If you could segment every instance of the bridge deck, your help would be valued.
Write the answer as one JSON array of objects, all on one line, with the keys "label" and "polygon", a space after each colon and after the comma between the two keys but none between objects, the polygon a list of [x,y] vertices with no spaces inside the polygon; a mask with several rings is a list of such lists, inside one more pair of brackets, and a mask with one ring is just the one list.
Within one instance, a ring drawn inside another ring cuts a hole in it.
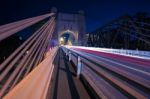
[{"label": "bridge deck", "polygon": [[52,85],[50,85],[49,92],[47,98],[48,99],[90,99],[90,97],[87,91],[84,87],[84,86],[81,81],[77,78],[76,77],[75,71],[73,67],[71,65],[67,60],[62,51],[63,50],[59,50],[57,55],[54,61],[54,72],[52,81]]}]

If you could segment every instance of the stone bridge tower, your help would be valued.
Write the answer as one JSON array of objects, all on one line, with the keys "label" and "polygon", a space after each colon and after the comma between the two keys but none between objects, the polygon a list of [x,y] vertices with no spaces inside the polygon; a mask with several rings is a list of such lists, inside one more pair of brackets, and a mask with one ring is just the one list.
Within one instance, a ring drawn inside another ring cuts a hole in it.
[{"label": "stone bridge tower", "polygon": [[53,42],[55,42],[55,44],[73,45],[84,45],[86,40],[85,39],[85,33],[86,33],[85,29],[86,31],[85,26],[85,21],[84,12],[82,11],[80,11],[76,14],[60,13],[58,13],[56,20],[56,29],[54,34],[53,35]]}]

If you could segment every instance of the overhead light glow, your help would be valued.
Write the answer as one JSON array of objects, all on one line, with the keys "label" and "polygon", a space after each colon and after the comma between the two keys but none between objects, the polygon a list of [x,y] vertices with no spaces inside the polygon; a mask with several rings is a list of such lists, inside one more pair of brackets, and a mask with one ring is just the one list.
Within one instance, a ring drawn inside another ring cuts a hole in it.
[{"label": "overhead light glow", "polygon": [[61,36],[60,41],[60,42],[64,41],[64,40]]}]

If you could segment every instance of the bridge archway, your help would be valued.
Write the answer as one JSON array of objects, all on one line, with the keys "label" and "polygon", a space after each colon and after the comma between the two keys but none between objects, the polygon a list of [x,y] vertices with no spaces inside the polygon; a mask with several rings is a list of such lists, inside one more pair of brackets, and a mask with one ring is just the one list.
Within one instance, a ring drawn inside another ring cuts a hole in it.
[{"label": "bridge archway", "polygon": [[59,34],[58,39],[60,45],[76,45],[78,40],[78,34],[72,31],[68,30],[66,31],[64,31]]},{"label": "bridge archway", "polygon": [[[85,21],[84,14],[79,13],[73,14],[63,13],[59,13],[57,14],[56,23],[56,27],[55,32],[52,37],[53,45],[57,45],[61,44],[60,41],[61,39],[64,40],[62,39],[64,38],[60,38],[68,35],[69,37],[70,40],[71,38],[71,43],[68,39],[67,41],[69,41],[68,44],[71,45],[69,44],[74,45],[84,45],[85,41],[86,43],[85,32],[86,34],[85,29]],[[69,34],[68,32],[69,30]]]}]

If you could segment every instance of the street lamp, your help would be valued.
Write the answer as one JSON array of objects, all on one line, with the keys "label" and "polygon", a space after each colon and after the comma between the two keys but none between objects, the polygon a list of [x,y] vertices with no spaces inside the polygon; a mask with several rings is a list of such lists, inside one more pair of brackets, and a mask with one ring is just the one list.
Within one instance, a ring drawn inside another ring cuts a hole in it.
[{"label": "street lamp", "polygon": [[60,44],[63,45],[64,43],[64,38],[62,36],[59,40]]},{"label": "street lamp", "polygon": [[64,40],[61,36],[60,41],[61,42],[65,41]]}]

